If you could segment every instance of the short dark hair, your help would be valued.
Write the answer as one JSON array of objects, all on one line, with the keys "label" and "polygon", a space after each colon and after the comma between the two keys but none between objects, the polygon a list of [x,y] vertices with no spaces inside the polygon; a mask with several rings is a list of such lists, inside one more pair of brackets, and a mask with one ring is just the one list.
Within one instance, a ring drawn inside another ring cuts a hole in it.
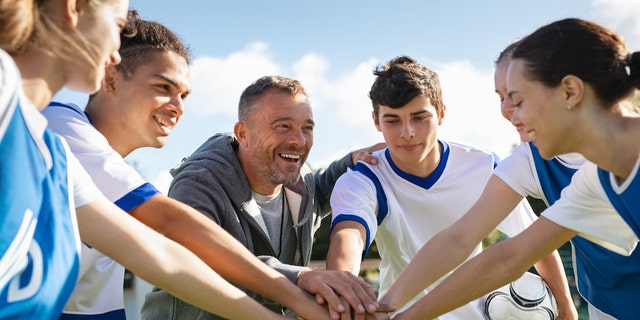
[{"label": "short dark hair", "polygon": [[263,96],[267,90],[276,90],[287,93],[293,96],[301,94],[308,96],[302,84],[297,80],[281,76],[264,76],[255,81],[244,90],[241,95],[238,108],[238,117],[239,121],[244,121],[248,115],[249,111],[259,98]]},{"label": "short dark hair", "polygon": [[372,103],[374,112],[377,117],[380,104],[386,106],[393,108],[399,108],[405,105],[417,96],[424,94],[435,108],[439,112],[443,107],[442,93],[437,73],[419,63],[413,58],[406,56],[401,56],[393,59],[386,64],[378,67],[373,72],[376,77],[369,93]]},{"label": "short dark hair", "polygon": [[182,56],[189,65],[191,61],[190,50],[176,34],[158,22],[142,20],[137,11],[132,9],[128,13],[127,22],[126,26],[121,33],[121,46],[119,50],[122,60],[116,67],[125,79],[129,79],[138,67],[149,61],[148,58],[149,53],[155,50],[160,50],[172,52]]}]

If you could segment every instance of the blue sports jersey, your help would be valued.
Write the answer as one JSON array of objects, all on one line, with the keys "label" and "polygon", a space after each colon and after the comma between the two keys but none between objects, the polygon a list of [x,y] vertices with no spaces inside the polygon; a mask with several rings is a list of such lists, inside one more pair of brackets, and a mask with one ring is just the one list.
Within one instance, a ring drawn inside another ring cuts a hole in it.
[{"label": "blue sports jersey", "polygon": [[[25,108],[33,108],[32,112],[38,113],[32,105],[20,106],[27,101],[18,102],[17,88],[10,104],[0,104],[0,154],[0,205],[2,216],[0,223],[0,251],[2,255],[0,263],[0,319],[16,319],[28,317],[32,319],[50,319],[57,318],[73,289],[77,277],[79,260],[78,254],[79,242],[74,218],[75,213],[70,206],[70,199],[65,150],[60,138],[45,128],[43,136],[37,135],[38,129],[30,126],[29,118],[25,115]],[[0,90],[0,96],[10,94]],[[19,76],[15,81],[20,82]]]},{"label": "blue sports jersey", "polygon": [[[574,264],[578,290],[582,297],[600,311],[620,319],[626,319],[637,316],[637,311],[634,302],[640,294],[640,250],[636,250],[629,256],[624,256],[609,250],[584,238],[577,236],[571,240],[574,251]],[[529,143],[538,178],[543,192],[551,205],[560,198],[560,191],[569,184],[573,175],[577,170],[565,166],[557,159],[546,160],[542,158],[533,144]],[[609,175],[599,168],[599,173],[603,187],[617,211],[629,222],[625,216],[631,216],[629,220],[634,221],[633,216],[628,209],[639,208],[640,202],[637,198],[639,182],[635,179],[635,187],[630,186],[620,197],[613,191],[608,179]],[[615,199],[624,199],[630,202],[620,203]],[[639,234],[636,224],[635,233]],[[639,218],[636,213],[635,222]],[[635,193],[636,197],[631,196]]]}]

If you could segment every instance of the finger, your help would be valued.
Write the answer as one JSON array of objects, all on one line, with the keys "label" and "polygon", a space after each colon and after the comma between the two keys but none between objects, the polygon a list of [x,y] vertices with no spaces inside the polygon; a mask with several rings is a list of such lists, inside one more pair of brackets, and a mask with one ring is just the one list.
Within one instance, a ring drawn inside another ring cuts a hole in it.
[{"label": "finger", "polygon": [[367,313],[366,312],[362,313],[355,313],[355,311],[352,315],[352,318],[355,320],[366,320]]},{"label": "finger", "polygon": [[316,301],[322,300],[326,302],[329,306],[329,308],[335,310],[339,313],[341,313],[345,311],[347,307],[344,303],[341,302],[340,298],[336,294],[331,288],[327,286],[322,286],[324,287],[320,288],[316,294]]},{"label": "finger", "polygon": [[[343,305],[345,305],[345,309],[344,312],[340,313],[340,320],[351,320],[352,318],[353,309],[351,308],[349,304],[343,302]],[[342,300],[342,298],[339,299]]]},{"label": "finger", "polygon": [[[363,305],[366,306],[366,310],[371,313],[376,312],[379,306],[376,296],[371,287],[368,283],[361,278],[354,276],[356,282],[351,286],[352,292],[356,295],[356,299]],[[362,312],[366,312],[363,309]]]},{"label": "finger", "polygon": [[372,288],[370,284],[363,279],[364,278],[357,277],[357,279],[360,283],[361,286],[369,296],[374,302],[377,302],[377,297]]},{"label": "finger", "polygon": [[396,307],[393,305],[386,303],[382,303],[378,302],[378,307],[377,311],[378,313],[382,312],[384,313],[388,313],[396,311]]},{"label": "finger", "polygon": [[345,273],[346,277],[342,280],[336,283],[332,283],[332,287],[340,297],[344,300],[353,308],[355,312],[362,313],[366,311],[364,305],[368,305],[370,304],[377,303],[377,301],[369,296],[358,281],[354,281],[355,276]]},{"label": "finger", "polygon": [[340,320],[341,316],[341,314],[337,311],[329,307],[330,318],[333,320]]},{"label": "finger", "polygon": [[374,165],[378,163],[378,161],[376,157],[375,158],[372,154],[368,154],[370,155],[367,155],[367,162],[371,164],[375,164]]}]

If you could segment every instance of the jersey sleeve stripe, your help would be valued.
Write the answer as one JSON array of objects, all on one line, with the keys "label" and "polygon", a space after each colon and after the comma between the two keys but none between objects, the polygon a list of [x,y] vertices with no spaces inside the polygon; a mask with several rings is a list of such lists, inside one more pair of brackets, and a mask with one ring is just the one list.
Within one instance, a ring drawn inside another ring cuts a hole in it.
[{"label": "jersey sleeve stripe", "polygon": [[115,204],[123,210],[127,212],[134,209],[154,196],[160,193],[153,185],[147,182],[137,188],[128,193],[124,196],[116,201],[115,200]]}]

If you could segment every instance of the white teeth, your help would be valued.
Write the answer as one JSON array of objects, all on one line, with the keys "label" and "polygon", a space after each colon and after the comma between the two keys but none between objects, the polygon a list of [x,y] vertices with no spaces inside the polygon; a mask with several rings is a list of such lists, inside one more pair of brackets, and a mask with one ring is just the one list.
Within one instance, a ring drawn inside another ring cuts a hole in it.
[{"label": "white teeth", "polygon": [[171,127],[171,125],[163,120],[157,117],[154,117],[157,122],[163,126],[167,127]]},{"label": "white teeth", "polygon": [[281,157],[286,158],[297,160],[301,158],[300,157],[299,155],[291,154],[280,154]]}]

